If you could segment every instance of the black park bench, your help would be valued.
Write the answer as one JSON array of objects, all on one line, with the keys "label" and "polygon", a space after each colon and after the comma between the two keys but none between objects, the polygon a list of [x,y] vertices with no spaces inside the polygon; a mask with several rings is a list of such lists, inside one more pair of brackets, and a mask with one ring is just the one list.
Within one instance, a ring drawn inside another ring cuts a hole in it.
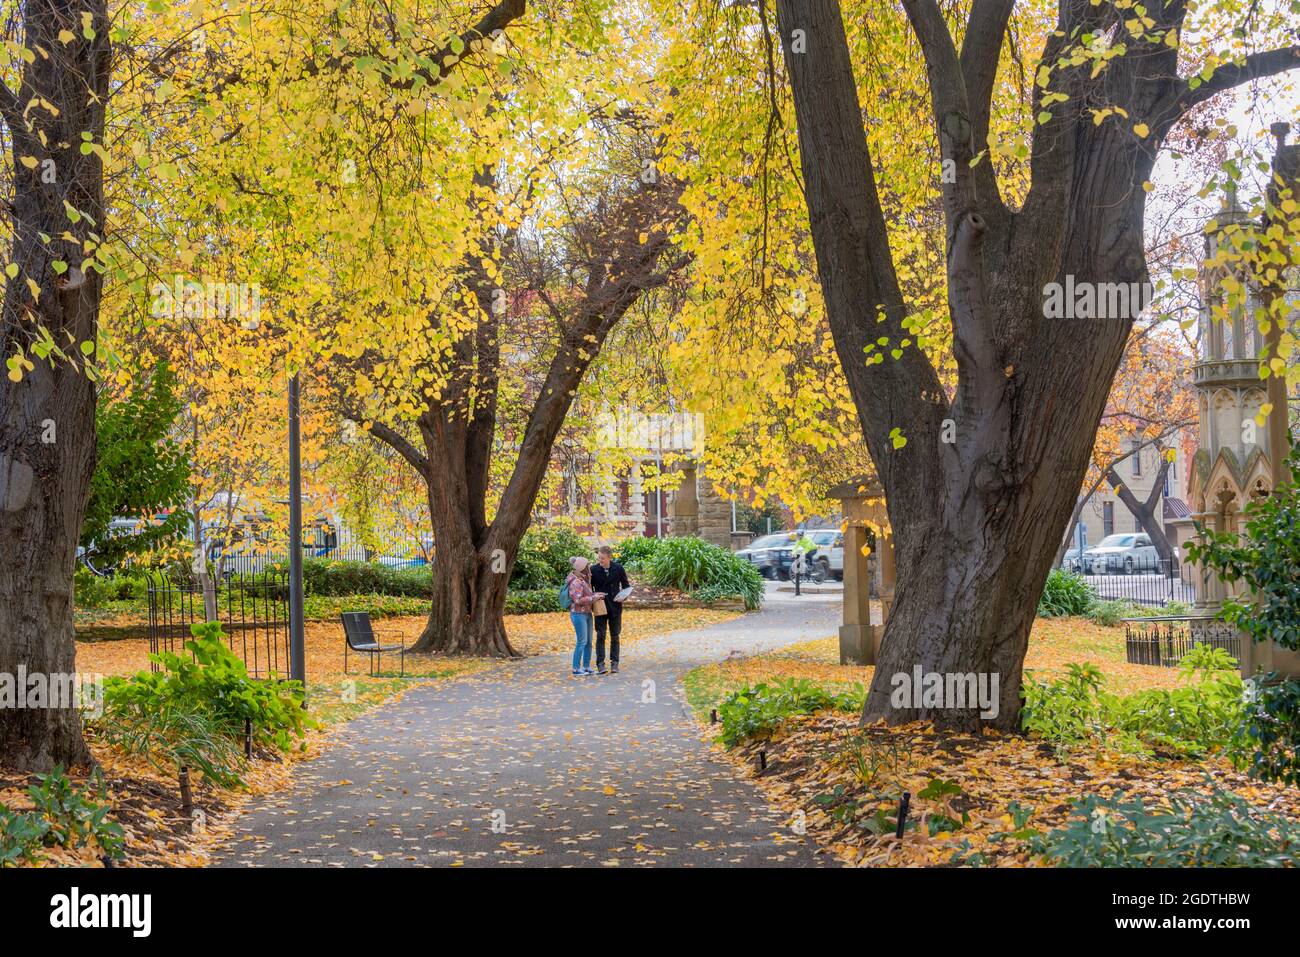
[{"label": "black park bench", "polygon": [[382,665],[382,653],[396,651],[400,652],[401,674],[404,678],[404,645],[400,644],[383,646],[379,644],[374,635],[368,612],[343,612],[341,618],[345,633],[345,674],[349,673],[347,659],[349,650],[370,655],[370,676],[376,676],[376,657]]}]

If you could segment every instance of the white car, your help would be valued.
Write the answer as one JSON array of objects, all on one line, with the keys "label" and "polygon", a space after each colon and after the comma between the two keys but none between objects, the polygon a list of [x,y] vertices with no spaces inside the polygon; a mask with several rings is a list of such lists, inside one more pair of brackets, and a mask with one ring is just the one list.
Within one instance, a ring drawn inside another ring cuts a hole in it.
[{"label": "white car", "polygon": [[1159,556],[1148,535],[1140,533],[1123,533],[1106,536],[1097,546],[1088,549],[1082,554],[1085,574],[1132,574],[1136,572],[1153,572],[1157,570]]},{"label": "white car", "polygon": [[816,551],[811,553],[810,559],[814,577],[832,577],[842,580],[844,568],[844,534],[836,529],[810,530],[804,534],[817,545]]}]

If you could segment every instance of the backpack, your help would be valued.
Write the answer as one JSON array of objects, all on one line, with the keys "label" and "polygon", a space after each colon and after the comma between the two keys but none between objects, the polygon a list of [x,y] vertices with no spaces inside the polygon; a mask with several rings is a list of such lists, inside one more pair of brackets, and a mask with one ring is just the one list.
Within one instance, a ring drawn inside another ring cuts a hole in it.
[{"label": "backpack", "polygon": [[559,603],[562,610],[570,610],[572,603],[572,598],[569,589],[569,585],[567,581],[560,587],[558,594]]}]

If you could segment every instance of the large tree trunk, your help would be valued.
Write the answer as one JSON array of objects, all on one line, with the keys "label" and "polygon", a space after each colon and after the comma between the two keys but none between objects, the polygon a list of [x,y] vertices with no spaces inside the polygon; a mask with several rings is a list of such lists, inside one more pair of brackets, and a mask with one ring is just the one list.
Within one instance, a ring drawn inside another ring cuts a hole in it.
[{"label": "large tree trunk", "polygon": [[512,647],[506,634],[503,618],[508,576],[491,572],[491,562],[485,564],[472,557],[466,562],[443,561],[441,553],[433,568],[433,605],[426,627],[410,650],[414,652],[436,652],[441,654],[498,657],[518,657],[519,653]]},{"label": "large tree trunk", "polygon": [[425,628],[409,651],[416,653],[502,657],[519,657],[507,638],[504,624],[504,606],[514,554],[507,563],[504,554],[493,555],[486,543],[486,529],[480,529],[476,543],[467,514],[449,515],[447,501],[430,485],[430,504],[434,522],[436,548],[432,569],[433,602]]},{"label": "large tree trunk", "polygon": [[[898,589],[863,718],[901,722],[928,717],[943,727],[1018,726],[1021,673],[1036,605],[1082,481],[1093,441],[1134,315],[1094,319],[1051,318],[1043,308],[1048,283],[1123,284],[1144,282],[1142,183],[1154,162],[1155,137],[1144,139],[1117,124],[1096,126],[1080,103],[1092,87],[1086,71],[1065,69],[1059,82],[1073,94],[1034,135],[1033,187],[1019,211],[1002,203],[990,162],[972,163],[987,135],[990,93],[1012,3],[998,0],[974,7],[960,60],[939,7],[931,0],[908,0],[903,4],[924,51],[941,155],[956,162],[956,182],[942,184],[948,247],[947,282],[958,382],[951,399],[922,351],[904,348],[894,360],[868,366],[863,350],[879,336],[908,339],[908,303],[898,282],[838,3],[833,0],[778,0],[781,36],[807,35],[806,54],[784,45],[795,107],[810,223],[831,330],[886,497],[897,553]],[[925,673],[997,675],[1000,699],[997,717],[984,723],[973,708],[897,706],[889,694],[895,675],[912,675],[918,666]],[[1139,60],[1114,63],[1094,85],[1097,94],[1147,115],[1164,88],[1132,75],[1139,69],[1172,71],[1174,56],[1157,48]],[[1080,0],[1063,0],[1060,31],[1048,40],[1044,59],[1052,63],[1080,30],[1103,28],[1112,14]],[[943,442],[944,422],[951,421],[956,442]],[[895,447],[893,429],[901,431],[907,443]],[[1147,100],[1135,105],[1135,86]]]},{"label": "large tree trunk", "polygon": [[453,375],[441,394],[431,399],[418,421],[423,451],[397,430],[380,422],[367,422],[371,433],[397,450],[424,477],[435,541],[432,607],[427,625],[410,651],[457,655],[517,656],[506,635],[503,616],[509,579],[556,441],[583,377],[614,327],[641,296],[663,285],[687,260],[679,257],[663,267],[659,262],[669,254],[668,223],[682,215],[679,184],[664,176],[614,197],[616,204],[590,231],[592,269],[581,295],[567,312],[550,302],[560,339],[534,403],[510,475],[491,522],[487,517],[491,457],[496,428],[500,364],[500,314],[494,308],[496,288],[481,266],[492,250],[485,245],[465,261],[465,281],[478,301],[481,314],[476,329],[455,342]]},{"label": "large tree trunk", "polygon": [[[23,67],[20,90],[0,89],[0,108],[12,139],[14,191],[10,216],[14,235],[12,259],[20,271],[6,286],[0,342],[6,360],[21,349],[34,365],[18,382],[0,376],[0,659],[0,674],[66,676],[75,673],[72,583],[79,535],[95,459],[95,388],[79,361],[81,343],[95,342],[102,281],[96,270],[81,271],[87,232],[104,232],[102,160],[93,152],[83,156],[78,150],[83,130],[101,144],[110,66],[109,28],[103,0],[28,0],[21,10],[26,46],[43,52]],[[0,765],[34,771],[89,761],[76,703],[63,702],[61,707],[0,709]],[[71,357],[42,359],[31,353],[41,325]],[[82,37],[81,11],[89,12],[96,39]],[[57,36],[62,29],[73,29],[75,38],[65,45]],[[80,212],[79,221],[72,221],[64,203]],[[27,105],[38,97],[54,108]],[[38,160],[32,169],[20,161],[25,156]],[[69,264],[61,273],[51,264],[57,260]],[[61,238],[67,230],[78,242]],[[36,297],[27,280],[40,287]]]}]

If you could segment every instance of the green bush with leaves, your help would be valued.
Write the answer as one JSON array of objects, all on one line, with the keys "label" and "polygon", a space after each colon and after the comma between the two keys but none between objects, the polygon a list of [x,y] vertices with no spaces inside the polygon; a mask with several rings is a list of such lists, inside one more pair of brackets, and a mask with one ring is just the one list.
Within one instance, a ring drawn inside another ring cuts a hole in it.
[{"label": "green bush with leaves", "polygon": [[505,603],[505,614],[530,614],[552,612],[558,612],[563,610],[559,604],[558,587],[525,591],[517,591],[511,590],[507,595]]},{"label": "green bush with leaves", "polygon": [[1037,611],[1039,617],[1085,616],[1097,601],[1095,589],[1081,576],[1061,569],[1053,569],[1047,578]]},{"label": "green bush with leaves", "polygon": [[122,709],[142,714],[161,714],[164,708],[175,705],[182,714],[201,712],[211,717],[215,729],[236,740],[243,735],[246,720],[250,722],[255,743],[262,743],[287,751],[292,745],[292,738],[301,738],[308,721],[302,710],[303,691],[299,681],[255,680],[248,675],[245,663],[226,646],[220,622],[192,625],[193,640],[184,643],[190,657],[168,652],[149,656],[163,668],[159,672],[142,671],[128,679],[114,676],[105,680],[105,711]]},{"label": "green bush with leaves", "polygon": [[1094,664],[1069,664],[1065,675],[1047,684],[1030,677],[1023,685],[1022,729],[1063,749],[1088,744],[1147,754],[1155,749],[1196,757],[1211,751],[1233,749],[1242,723],[1245,689],[1234,660],[1224,650],[1198,645],[1180,661],[1179,671],[1184,684],[1176,689],[1150,689],[1125,696],[1106,693],[1102,673]]},{"label": "green bush with leaves", "polygon": [[242,786],[243,753],[230,722],[217,717],[206,705],[194,700],[176,697],[119,694],[109,698],[102,716],[93,722],[92,727],[104,740],[125,752],[143,757],[161,772],[174,772],[182,766],[200,771],[206,778],[223,787],[234,788]]},{"label": "green bush with leaves", "polygon": [[428,599],[432,598],[432,575],[430,567],[395,568],[374,562],[340,561],[316,558],[308,558],[303,560],[303,576],[304,590],[307,595],[336,596],[365,595],[381,595]]},{"label": "green bush with leaves", "polygon": [[108,818],[112,807],[107,801],[107,790],[100,772],[96,768],[84,789],[77,788],[59,766],[48,774],[37,775],[37,783],[28,787],[27,793],[34,806],[32,810],[19,812],[0,803],[0,866],[10,866],[39,857],[39,848],[58,846],[71,849],[89,845],[103,856],[119,860],[124,854],[125,835],[121,826]]},{"label": "green bush with leaves", "polygon": [[570,559],[575,556],[582,556],[594,561],[595,553],[585,539],[567,526],[546,526],[528,530],[522,539],[510,580],[510,588],[519,591],[533,591],[551,587],[557,590],[571,570]]},{"label": "green bush with leaves", "polygon": [[746,608],[751,610],[759,607],[764,593],[762,577],[753,565],[728,550],[695,537],[675,537],[662,540],[644,571],[652,585],[672,587],[692,593],[704,600],[715,600],[734,597],[743,600]]},{"label": "green bush with leaves", "polygon": [[120,572],[113,575],[97,575],[83,566],[78,566],[74,574],[74,599],[77,606],[83,608],[103,608],[114,602],[140,602],[147,598],[151,575],[144,572],[130,573]]},{"label": "green bush with leaves", "polygon": [[1239,769],[1247,770],[1253,778],[1300,787],[1300,681],[1281,681],[1275,672],[1256,680],[1255,696],[1247,704],[1245,718],[1234,741],[1234,762]]},{"label": "green bush with leaves", "polygon": [[1180,789],[1163,796],[1157,803],[1117,792],[1109,797],[1088,796],[1075,801],[1068,824],[1030,840],[1031,849],[1063,867],[1279,867],[1300,865],[1300,824],[1284,815],[1261,809],[1231,792],[1215,788],[1207,795],[1191,789]]},{"label": "green bush with leaves", "polygon": [[619,542],[613,549],[615,559],[629,571],[644,571],[658,551],[660,544],[667,539],[640,535],[636,535]]},{"label": "green bush with leaves", "polygon": [[14,866],[36,859],[49,827],[43,816],[33,811],[17,811],[0,802],[0,867]]},{"label": "green bush with leaves", "polygon": [[852,691],[836,694],[807,679],[779,679],[770,683],[764,682],[734,691],[720,703],[717,710],[722,730],[717,739],[729,748],[755,737],[769,737],[790,717],[830,709],[849,711],[861,710],[867,692],[860,684],[855,684]]}]

